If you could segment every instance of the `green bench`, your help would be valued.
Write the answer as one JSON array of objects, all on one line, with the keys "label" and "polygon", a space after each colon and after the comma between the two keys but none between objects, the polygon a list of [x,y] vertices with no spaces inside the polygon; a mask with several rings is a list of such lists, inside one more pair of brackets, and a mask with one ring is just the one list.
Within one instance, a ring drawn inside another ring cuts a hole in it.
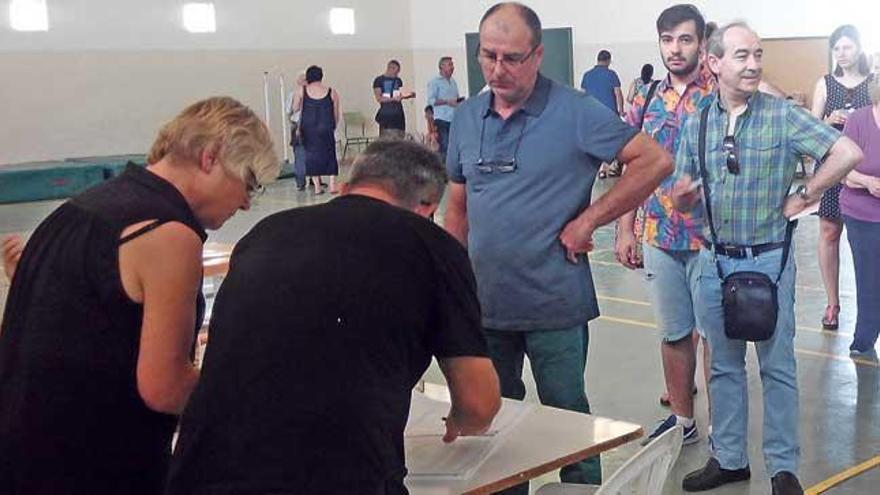
[{"label": "green bench", "polygon": [[58,161],[42,161],[0,166],[0,203],[10,203],[65,198],[73,196],[105,180],[105,168],[96,164]]}]

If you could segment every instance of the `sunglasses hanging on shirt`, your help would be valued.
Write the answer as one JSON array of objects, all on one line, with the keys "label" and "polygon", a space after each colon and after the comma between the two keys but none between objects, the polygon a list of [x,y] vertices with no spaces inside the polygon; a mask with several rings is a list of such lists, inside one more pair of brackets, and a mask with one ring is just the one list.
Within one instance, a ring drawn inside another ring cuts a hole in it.
[{"label": "sunglasses hanging on shirt", "polygon": [[728,172],[734,175],[738,175],[740,172],[740,166],[738,161],[737,148],[734,136],[732,135],[728,135],[724,137],[722,144],[722,149],[726,155],[726,165]]},{"label": "sunglasses hanging on shirt", "polygon": [[483,144],[485,128],[485,118],[482,122],[479,150],[479,156],[478,160],[475,164],[475,168],[482,174],[490,174],[496,171],[500,173],[511,173],[517,170],[517,165],[516,156],[522,140],[527,122],[524,118],[523,123],[513,151],[513,156],[509,159],[494,159],[486,161],[483,157]]}]

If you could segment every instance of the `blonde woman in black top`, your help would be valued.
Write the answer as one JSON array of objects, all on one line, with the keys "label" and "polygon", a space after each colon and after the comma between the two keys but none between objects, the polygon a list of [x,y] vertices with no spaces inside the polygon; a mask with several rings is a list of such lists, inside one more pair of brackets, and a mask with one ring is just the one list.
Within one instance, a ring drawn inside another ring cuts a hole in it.
[{"label": "blonde woman in black top", "polygon": [[267,128],[253,111],[231,98],[212,98],[193,104],[161,129],[149,155],[147,168],[130,165],[123,174],[64,203],[38,226],[16,261],[16,240],[5,243],[5,266],[14,272],[0,335],[0,482],[7,493],[122,494],[159,494],[163,488],[174,427],[200,375],[192,360],[194,336],[203,319],[202,272],[202,245],[207,236],[205,229],[217,229],[238,210],[249,208],[252,195],[277,176],[280,167]]}]

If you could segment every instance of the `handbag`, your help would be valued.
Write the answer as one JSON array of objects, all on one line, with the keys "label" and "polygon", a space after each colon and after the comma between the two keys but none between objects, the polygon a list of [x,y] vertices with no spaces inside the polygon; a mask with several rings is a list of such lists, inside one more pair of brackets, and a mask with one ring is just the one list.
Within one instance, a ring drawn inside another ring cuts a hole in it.
[{"label": "handbag", "polygon": [[779,275],[775,281],[764,273],[753,271],[740,271],[724,276],[714,248],[718,243],[711,212],[710,187],[706,165],[706,144],[707,122],[711,105],[705,107],[701,113],[699,135],[699,163],[704,195],[704,203],[710,230],[713,255],[722,289],[722,303],[725,335],[730,339],[757,342],[768,340],[774,336],[778,315],[778,284],[786,265],[790,250],[792,235],[798,222],[790,220],[787,226]]},{"label": "handbag", "polygon": [[[638,261],[633,265],[637,268],[644,268],[644,262],[643,243],[646,215],[644,203],[637,208],[636,213],[635,225],[636,229],[636,248],[635,256]],[[638,127],[639,130],[643,130],[645,116],[647,109],[653,98],[657,88],[661,81],[656,79],[650,86],[646,96]]]},{"label": "handbag", "polygon": [[[302,143],[302,138],[300,126],[298,121],[291,119],[289,123],[290,133],[290,138],[289,145],[294,148],[299,147]],[[306,96],[306,89],[307,88],[303,87],[303,95],[301,101],[300,106],[302,106]],[[301,119],[301,107],[299,111],[300,113],[300,117]],[[292,112],[293,116],[297,112]]]}]

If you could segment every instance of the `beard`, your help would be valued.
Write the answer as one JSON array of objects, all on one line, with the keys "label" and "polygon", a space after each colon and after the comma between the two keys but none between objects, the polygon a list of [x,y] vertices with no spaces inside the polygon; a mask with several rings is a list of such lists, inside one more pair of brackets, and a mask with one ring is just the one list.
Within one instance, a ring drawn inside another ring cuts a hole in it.
[{"label": "beard", "polygon": [[679,57],[685,60],[685,65],[681,68],[674,69],[670,67],[668,60],[664,58],[664,65],[669,72],[677,76],[681,76],[691,74],[698,66],[700,62],[699,53],[700,52],[696,52],[690,59],[682,57]]}]

